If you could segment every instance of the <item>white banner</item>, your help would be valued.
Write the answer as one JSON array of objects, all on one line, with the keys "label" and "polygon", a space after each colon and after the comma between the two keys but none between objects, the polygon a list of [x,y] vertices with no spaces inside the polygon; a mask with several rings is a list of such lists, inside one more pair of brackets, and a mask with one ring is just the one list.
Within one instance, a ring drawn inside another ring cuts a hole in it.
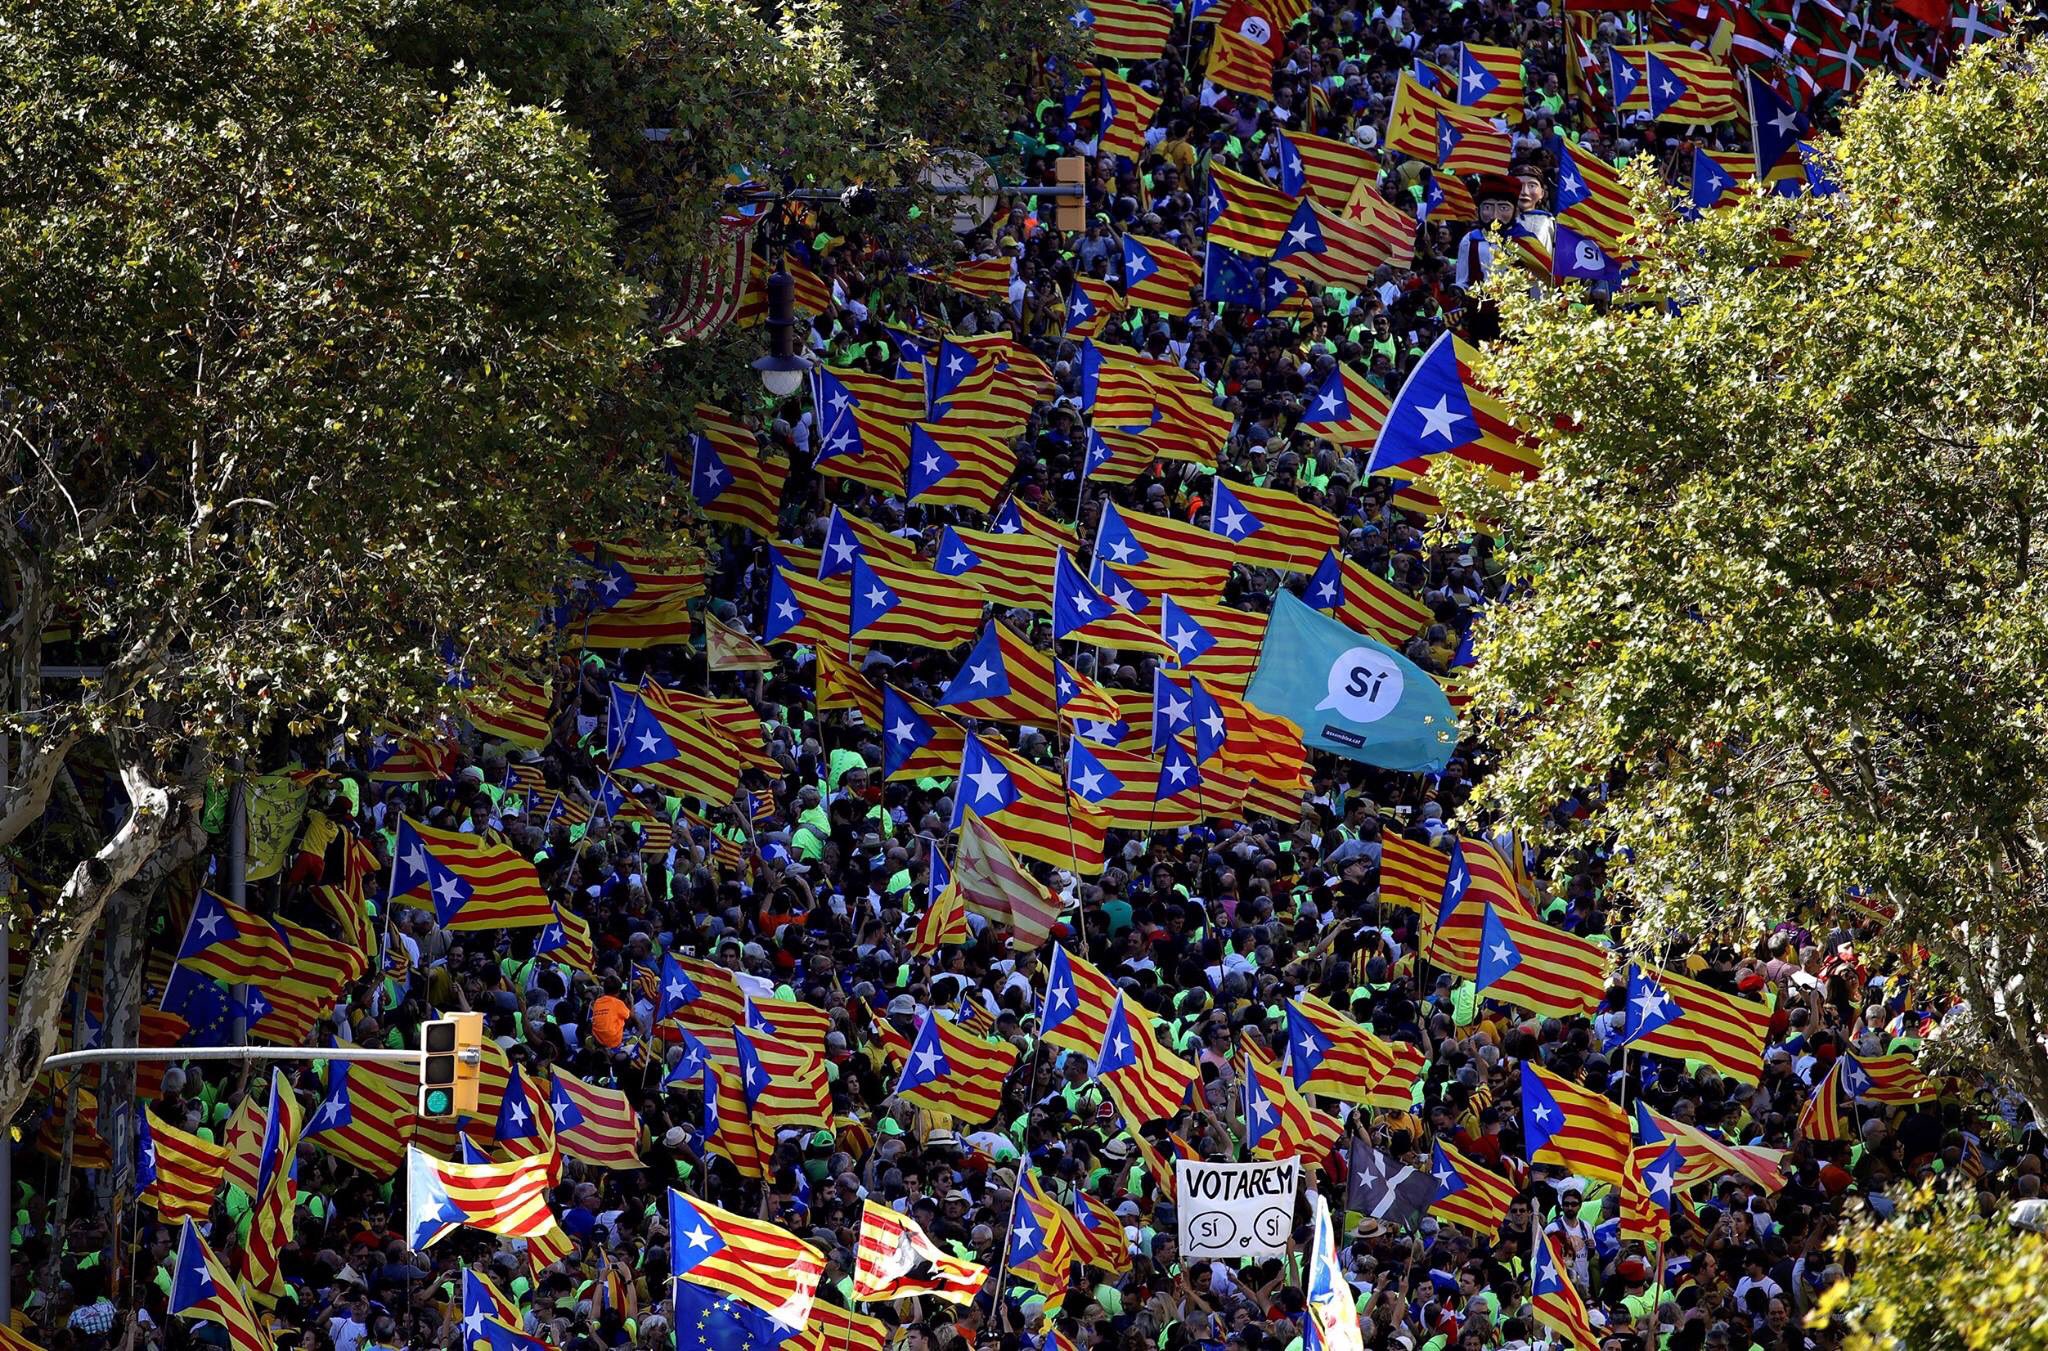
[{"label": "white banner", "polygon": [[1270,1256],[1283,1255],[1292,1229],[1301,1170],[1298,1159],[1237,1164],[1178,1159],[1175,1163],[1177,1185],[1180,1253],[1183,1258]]}]

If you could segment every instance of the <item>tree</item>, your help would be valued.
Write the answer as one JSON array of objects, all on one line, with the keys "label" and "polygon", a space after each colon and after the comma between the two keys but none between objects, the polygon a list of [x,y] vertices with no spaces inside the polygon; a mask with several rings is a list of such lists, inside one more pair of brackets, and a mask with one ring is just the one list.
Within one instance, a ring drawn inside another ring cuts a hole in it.
[{"label": "tree", "polygon": [[[176,0],[60,0],[24,9],[0,34],[0,335],[0,462],[7,472],[0,573],[0,728],[10,735],[0,854],[24,839],[80,746],[91,744],[115,766],[130,807],[123,825],[64,860],[62,890],[39,914],[0,1083],[0,1113],[18,1110],[49,1047],[77,957],[108,899],[168,849],[195,850],[207,775],[276,724],[361,731],[380,718],[418,729],[448,705],[446,651],[473,663],[534,653],[533,620],[559,579],[567,540],[629,530],[660,540],[665,405],[646,389],[645,292],[624,282],[613,251],[614,224],[580,132],[471,80],[443,90],[384,58],[347,14],[317,0],[195,7]],[[59,619],[100,674],[85,680],[44,679],[45,635]]]},{"label": "tree", "polygon": [[1851,1276],[1823,1290],[1814,1317],[1844,1331],[1847,1351],[2040,1351],[2048,1346],[2048,1328],[2039,1317],[2038,1292],[2048,1273],[2048,1238],[2013,1226],[2003,1214],[1986,1214],[1972,1190],[1964,1189],[1943,1196],[1917,1192],[1902,1199],[1896,1218],[1883,1223],[1865,1211],[1855,1215],[1836,1243]]},{"label": "tree", "polygon": [[[1450,496],[1512,543],[1527,592],[1483,623],[1478,700],[1506,725],[1482,805],[1536,822],[1572,787],[1624,768],[1595,826],[1626,849],[1614,865],[1639,914],[1633,935],[1644,948],[1673,928],[1754,928],[1804,904],[1835,912],[1854,891],[1897,913],[1883,941],[1926,943],[1967,996],[1983,1049],[2041,1116],[2048,1109],[2048,645],[2040,514],[2047,505],[2048,237],[2039,227],[2039,185],[2048,173],[2048,79],[2031,49],[1998,44],[1972,50],[1937,88],[1872,83],[1824,150],[1838,193],[1680,218],[1667,191],[1638,182],[1645,259],[1634,294],[1659,299],[1593,315],[1561,298],[1503,297],[1506,337],[1482,362],[1527,427],[1542,429],[1547,467],[1540,481],[1514,491],[1463,481]],[[1778,229],[1813,252],[1801,266],[1778,265],[1789,250]]]}]

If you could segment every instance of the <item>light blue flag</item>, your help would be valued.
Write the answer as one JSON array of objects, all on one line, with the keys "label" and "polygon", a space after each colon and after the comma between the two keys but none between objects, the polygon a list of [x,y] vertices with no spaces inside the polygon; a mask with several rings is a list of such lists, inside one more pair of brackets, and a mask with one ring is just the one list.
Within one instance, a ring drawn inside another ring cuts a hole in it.
[{"label": "light blue flag", "polygon": [[1245,696],[1248,702],[1269,713],[1285,717],[1301,729],[1304,746],[1388,769],[1416,772],[1441,771],[1456,749],[1457,720],[1440,685],[1428,674],[1389,647],[1317,612],[1286,590],[1275,599],[1259,663]]}]

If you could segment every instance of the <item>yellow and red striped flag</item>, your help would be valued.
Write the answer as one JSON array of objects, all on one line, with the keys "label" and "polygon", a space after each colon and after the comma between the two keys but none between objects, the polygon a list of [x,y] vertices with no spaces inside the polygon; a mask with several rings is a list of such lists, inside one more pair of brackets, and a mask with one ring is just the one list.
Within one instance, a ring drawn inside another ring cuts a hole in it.
[{"label": "yellow and red striped flag", "polygon": [[1145,1122],[1170,1118],[1186,1100],[1197,1079],[1195,1067],[1160,1044],[1149,1015],[1142,1005],[1133,1010],[1120,991],[1112,1005],[1102,1042],[1096,1051],[1091,1075],[1112,1092],[1127,1121]]},{"label": "yellow and red striped flag", "polygon": [[552,697],[548,683],[505,667],[490,671],[464,698],[471,724],[482,734],[526,748],[539,749],[547,743],[551,732]]},{"label": "yellow and red striped flag", "polygon": [[883,738],[885,778],[892,779],[949,776],[958,765],[965,746],[965,730],[955,721],[928,704],[891,686],[882,689],[882,712],[878,727]]},{"label": "yellow and red striped flag", "polygon": [[777,567],[770,583],[767,611],[763,621],[763,638],[765,642],[812,646],[834,643],[844,647],[849,624],[850,590],[848,578],[844,575],[822,580]]},{"label": "yellow and red striped flag", "polygon": [[947,1303],[970,1304],[987,1281],[987,1267],[943,1252],[912,1218],[871,1200],[864,1202],[852,1282],[852,1297],[861,1301],[894,1300],[928,1294]]},{"label": "yellow and red striped flag", "polygon": [[800,1000],[786,999],[769,996],[748,996],[746,1025],[784,1037],[790,1037],[822,1046],[826,1037],[833,1029],[832,1016],[821,1007]]},{"label": "yellow and red striped flag", "polygon": [[1306,1164],[1322,1166],[1342,1136],[1342,1126],[1334,1117],[1310,1105],[1251,1038],[1248,1031],[1240,1040],[1240,1052],[1243,1063],[1243,1107],[1246,1149],[1255,1159],[1279,1159],[1298,1157]]},{"label": "yellow and red striped flag", "polygon": [[1134,830],[1177,829],[1195,824],[1205,817],[1204,800],[1196,791],[1162,799],[1160,784],[1164,763],[1141,750],[1088,742],[1078,737],[1069,741],[1067,764],[1067,784],[1070,792],[1102,815],[1110,829]]},{"label": "yellow and red striped flag", "polygon": [[883,694],[845,654],[842,648],[822,644],[815,652],[816,663],[815,684],[817,708],[821,711],[840,710],[857,710],[871,727],[879,725],[883,717]]},{"label": "yellow and red striped flag", "polygon": [[641,1121],[624,1091],[589,1084],[558,1068],[553,1071],[550,1101],[559,1149],[570,1157],[609,1169],[636,1169],[644,1166],[638,1155]]},{"label": "yellow and red striped flag", "polygon": [[298,1192],[296,1161],[303,1120],[296,1096],[280,1069],[273,1069],[264,1132],[261,1140],[256,1181],[256,1200],[240,1259],[239,1274],[253,1303],[269,1308],[286,1292],[280,1257],[293,1240]]},{"label": "yellow and red striped flag", "polygon": [[556,1227],[557,1222],[548,1202],[546,1162],[538,1157],[476,1164],[453,1163],[435,1159],[415,1145],[407,1149],[406,1239],[408,1248],[423,1250],[457,1227],[468,1227],[507,1237],[529,1237]]},{"label": "yellow and red striped flag", "polygon": [[1483,116],[1500,118],[1512,125],[1522,123],[1525,113],[1521,49],[1467,43],[1460,44],[1457,68],[1457,103]]},{"label": "yellow and red striped flag", "polygon": [[649,678],[636,689],[614,684],[607,726],[607,747],[613,771],[630,779],[657,785],[674,794],[696,797],[711,805],[723,806],[737,797],[739,772],[753,761],[753,750],[736,740],[712,710],[680,691],[669,690]]},{"label": "yellow and red striped flag", "polygon": [[998,533],[949,524],[944,528],[932,564],[936,572],[965,581],[1002,606],[1050,612],[1058,544],[1035,533]]},{"label": "yellow and red striped flag", "polygon": [[949,1020],[928,1014],[910,1048],[907,1062],[895,1086],[894,1095],[901,1100],[978,1125],[993,1120],[1001,1107],[1004,1081],[1016,1065],[1017,1053],[1015,1046],[974,1037]]},{"label": "yellow and red striped flag", "polygon": [[245,1097],[232,1110],[223,1132],[223,1140],[226,1153],[225,1180],[253,1201],[257,1194],[257,1183],[260,1154],[265,1127],[264,1109],[258,1106],[254,1097]]},{"label": "yellow and red striped flag", "polygon": [[1065,1297],[1074,1253],[1071,1227],[1065,1210],[1046,1191],[1037,1170],[1026,1165],[1019,1177],[1004,1248],[1006,1271],[1046,1295],[1048,1307],[1055,1307]]},{"label": "yellow and red striped flag", "polygon": [[1143,564],[1184,580],[1195,593],[1206,595],[1219,591],[1233,564],[1227,555],[1219,555],[1214,533],[1189,523],[1120,508],[1113,502],[1105,502],[1096,549],[1098,560],[1120,571]]},{"label": "yellow and red striped flag", "polygon": [[1017,453],[1002,437],[969,427],[957,427],[942,423],[917,423],[911,427],[906,490],[908,500],[927,505],[959,506],[982,514],[992,510],[1016,467]]},{"label": "yellow and red striped flag", "polygon": [[1570,1171],[1621,1186],[1624,1164],[1630,1153],[1630,1132],[1626,1115],[1610,1100],[1526,1061],[1522,1063],[1520,1113],[1526,1157],[1530,1163],[1556,1164]]},{"label": "yellow and red striped flag", "polygon": [[1212,163],[1204,205],[1207,243],[1222,245],[1257,258],[1272,256],[1296,211],[1294,201],[1271,185]]},{"label": "yellow and red striped flag", "polygon": [[274,927],[262,916],[214,892],[201,890],[194,902],[177,953],[177,965],[201,974],[238,984],[252,982],[263,974],[288,967],[290,960]]},{"label": "yellow and red striped flag", "polygon": [[935,956],[944,946],[965,944],[971,941],[971,931],[967,922],[965,902],[958,887],[952,884],[949,870],[942,855],[934,849],[932,853],[925,910],[920,916],[909,942],[912,951],[928,957]]},{"label": "yellow and red striped flag", "polygon": [[1090,0],[1076,15],[1076,23],[1088,29],[1091,47],[1096,55],[1114,62],[1126,64],[1154,61],[1162,55],[1172,32],[1174,21],[1173,12],[1165,6],[1145,0]]},{"label": "yellow and red striped flag", "polygon": [[413,736],[386,729],[373,738],[366,755],[366,769],[372,782],[437,782],[453,777],[459,750],[451,741],[437,735]]},{"label": "yellow and red striped flag", "polygon": [[[704,1102],[704,1127],[705,1147],[711,1153],[728,1161],[742,1177],[752,1179],[764,1176],[763,1135],[755,1128],[740,1086],[738,1071],[729,1067],[721,1069],[716,1063],[705,1063],[701,1073]],[[732,1029],[726,1028],[725,1035],[730,1040]]]},{"label": "yellow and red striped flag", "polygon": [[830,1127],[833,1112],[822,1059],[823,1036],[813,1045],[796,1038],[738,1026],[730,1031],[732,1056],[720,1058],[720,1071],[734,1071],[751,1120],[764,1132],[765,1152],[772,1152],[774,1131],[786,1126]]},{"label": "yellow and red striped flag", "polygon": [[1908,1106],[1937,1099],[1943,1091],[1942,1083],[1919,1069],[1911,1052],[1895,1052],[1881,1055],[1845,1055],[1842,1086],[1852,1100],[1890,1106]]},{"label": "yellow and red striped flag", "polygon": [[822,1300],[814,1302],[809,1323],[788,1344],[791,1351],[885,1351],[889,1341],[889,1327],[879,1320]]},{"label": "yellow and red striped flag", "polygon": [[1636,226],[1630,194],[1616,170],[1585,146],[1575,148],[1566,143],[1560,148],[1557,175],[1557,221],[1592,239],[1611,254],[1627,253],[1627,243]]},{"label": "yellow and red striped flag", "polygon": [[984,723],[1023,723],[1032,727],[1057,727],[1059,723],[1059,692],[1053,683],[1053,653],[1041,651],[1002,618],[992,618],[938,698],[938,708],[953,718],[977,718]]},{"label": "yellow and red striped flag", "polygon": [[1771,1012],[1761,1002],[1741,999],[1686,976],[1651,965],[1632,964],[1629,974],[1629,1015],[1621,1041],[1653,1054],[1704,1062],[1726,1077],[1754,1086],[1760,1080],[1764,1047],[1768,1039]]},{"label": "yellow and red striped flag", "polygon": [[1601,1336],[1593,1329],[1586,1304],[1570,1277],[1556,1246],[1556,1239],[1550,1232],[1538,1230],[1532,1263],[1531,1306],[1537,1322],[1567,1339],[1571,1346],[1593,1351],[1603,1345]]},{"label": "yellow and red striped flag", "polygon": [[766,539],[775,538],[782,486],[788,480],[789,465],[784,455],[761,447],[755,433],[735,416],[711,405],[698,403],[694,412],[701,429],[689,437],[691,459],[687,470],[692,498],[706,519],[736,525]]},{"label": "yellow and red striped flag", "polygon": [[1425,88],[1406,70],[1399,75],[1395,102],[1388,120],[1387,147],[1454,174],[1507,174],[1513,153],[1509,136],[1485,117]]},{"label": "yellow and red striped flag", "polygon": [[1846,1101],[1842,1092],[1842,1061],[1837,1060],[1814,1088],[1802,1106],[1797,1119],[1796,1134],[1803,1139],[1817,1141],[1832,1141],[1851,1138]]},{"label": "yellow and red striped flag", "polygon": [[960,292],[1001,303],[1007,301],[1012,273],[1012,259],[1005,257],[967,260],[937,270],[933,277],[939,284]]},{"label": "yellow and red striped flag", "polygon": [[1709,126],[1742,116],[1746,107],[1732,68],[1723,59],[1677,42],[1613,46],[1610,50],[1610,73],[1617,85],[1615,111],[1619,113],[1649,112],[1655,119]]},{"label": "yellow and red striped flag", "polygon": [[[781,261],[783,268],[790,276],[794,287],[793,312],[799,315],[819,315],[833,311],[832,290],[803,260],[791,254],[785,254]],[[745,328],[760,325],[767,317],[767,284],[771,273],[767,263],[761,256],[750,252],[747,284],[732,322],[734,327]]]},{"label": "yellow and red striped flag", "polygon": [[1214,30],[1203,79],[1217,88],[1245,94],[1257,99],[1270,101],[1273,96],[1274,55],[1271,48],[1226,25],[1218,24]]},{"label": "yellow and red striped flag", "polygon": [[969,811],[957,829],[957,845],[953,862],[953,879],[967,908],[1009,928],[1011,945],[1021,950],[1035,950],[1045,943],[1061,909],[1061,899],[1043,883],[1032,877],[1016,859],[1000,833],[978,814]]},{"label": "yellow and red striped flag", "polygon": [[887,641],[928,648],[950,649],[971,640],[981,625],[985,602],[978,589],[919,565],[898,564],[862,554],[854,556],[850,577],[848,637],[868,642]]},{"label": "yellow and red striped flag", "polygon": [[1550,1017],[1565,1018],[1592,1015],[1605,996],[1608,952],[1594,943],[1529,916],[1487,905],[1483,911],[1481,943],[1474,972],[1456,972],[1475,980],[1480,994]]},{"label": "yellow and red striped flag", "polygon": [[1163,99],[1160,94],[1125,79],[1107,67],[1097,67],[1088,72],[1097,83],[1101,99],[1097,153],[1137,163],[1144,159],[1146,152],[1146,134],[1156,118]]},{"label": "yellow and red striped flag", "polygon": [[1530,907],[1515,885],[1509,865],[1489,843],[1474,837],[1452,843],[1444,890],[1433,912],[1425,907],[1424,918],[1431,924],[1424,955],[1442,967],[1468,976],[1477,971],[1485,907],[1491,904],[1497,911],[1533,917]]},{"label": "yellow and red striped flag", "polygon": [[1097,967],[1056,944],[1046,967],[1046,987],[1039,1006],[1038,1019],[1042,1037],[1050,1045],[1091,1057],[1100,1050],[1118,990]]},{"label": "yellow and red striped flag", "polygon": [[743,1216],[669,1188],[667,1209],[672,1275],[729,1294],[774,1316],[783,1326],[801,1328],[809,1322],[824,1261],[818,1250],[779,1226]]},{"label": "yellow and red striped flag", "polygon": [[1076,274],[1068,300],[1066,334],[1076,340],[1092,337],[1101,332],[1113,317],[1125,309],[1124,297],[1108,279]]},{"label": "yellow and red striped flag", "polygon": [[1299,279],[1355,289],[1369,285],[1380,267],[1389,264],[1404,268],[1414,258],[1414,229],[1411,219],[1387,204],[1369,184],[1360,184],[1350,200],[1338,207],[1325,207],[1311,198],[1302,199],[1272,260],[1282,271]]},{"label": "yellow and red striped flag", "polygon": [[553,907],[539,881],[534,864],[508,845],[491,842],[477,835],[437,829],[401,817],[392,863],[391,899],[396,903],[432,909],[441,927],[465,931],[544,925],[555,919]]},{"label": "yellow and red striped flag", "polygon": [[[1107,822],[1093,808],[1072,798],[1063,783],[1003,746],[977,734],[968,736],[959,769],[951,829],[962,830],[961,851],[955,858],[955,874],[971,907],[981,901],[986,885],[1003,885],[1014,898],[1022,870],[997,858],[991,841],[1037,861],[1091,875],[1101,870]],[[1044,928],[1029,931],[1015,920],[1032,918],[1029,914],[1012,918],[1019,943],[1038,947],[1046,936]],[[977,855],[968,857],[970,834]]]},{"label": "yellow and red striped flag", "polygon": [[775,656],[745,631],[707,611],[704,615],[707,665],[715,672],[773,670],[778,662]]},{"label": "yellow and red striped flag", "polygon": [[731,971],[706,959],[686,956],[675,958],[676,972],[664,974],[664,986],[675,976],[682,990],[674,1002],[674,1015],[684,1027],[701,1036],[740,1025],[746,1019],[746,999]]},{"label": "yellow and red striped flag", "polygon": [[1336,520],[1327,510],[1301,500],[1292,492],[1228,480],[1219,476],[1213,483],[1208,530],[1230,543],[1227,552],[1234,561],[1288,571],[1311,573],[1339,536]]},{"label": "yellow and red striped flag", "polygon": [[[183,1222],[166,1309],[172,1315],[219,1323],[227,1331],[230,1351],[273,1351],[274,1345],[241,1285],[206,1243],[190,1217]],[[34,1347],[24,1339],[18,1339],[23,1346]]]},{"label": "yellow and red striped flag", "polygon": [[1238,609],[1219,600],[1195,598],[1178,593],[1163,596],[1160,608],[1161,634],[1177,655],[1177,671],[1198,676],[1231,716],[1234,728],[1257,724],[1269,738],[1279,734],[1299,745],[1299,735],[1291,729],[1283,730],[1280,720],[1244,705],[1241,696],[1256,667],[1268,624],[1268,615]]},{"label": "yellow and red striped flag", "polygon": [[415,1131],[418,1076],[409,1066],[337,1060],[330,1062],[325,1097],[310,1113],[304,1139],[380,1180],[392,1177],[398,1171]]},{"label": "yellow and red striped flag", "polygon": [[1371,1033],[1311,993],[1286,1002],[1288,1014],[1287,1064],[1293,1085],[1301,1092],[1364,1104],[1392,1061],[1385,1047]]},{"label": "yellow and red striped flag", "polygon": [[1427,1069],[1428,1061],[1420,1047],[1405,1041],[1382,1042],[1390,1057],[1389,1067],[1374,1087],[1366,1105],[1391,1111],[1402,1112],[1416,1109],[1420,1101],[1417,1086]]},{"label": "yellow and red striped flag", "polygon": [[1333,549],[1323,557],[1310,579],[1303,596],[1312,607],[1331,614],[1347,626],[1399,650],[1436,620],[1432,609]]},{"label": "yellow and red striped flag", "polygon": [[1427,1214],[1490,1238],[1497,1235],[1517,1189],[1506,1180],[1463,1154],[1447,1141],[1438,1140],[1433,1147],[1431,1169],[1436,1185]]},{"label": "yellow and red striped flag", "polygon": [[226,1160],[225,1148],[165,1123],[145,1106],[138,1122],[138,1160],[135,1176],[137,1199],[155,1208],[162,1223],[174,1223],[187,1218],[201,1220],[208,1218],[223,1182]]},{"label": "yellow and red striped flag", "polygon": [[1122,277],[1127,305],[1133,308],[1151,309],[1170,314],[1186,314],[1193,304],[1191,297],[1199,292],[1202,282],[1202,268],[1192,254],[1162,239],[1136,234],[1125,234],[1122,243]]},{"label": "yellow and red striped flag", "polygon": [[1131,1268],[1130,1251],[1122,1223],[1110,1206],[1077,1185],[1069,1212],[1071,1233],[1076,1259],[1084,1265],[1114,1274],[1127,1273]]}]

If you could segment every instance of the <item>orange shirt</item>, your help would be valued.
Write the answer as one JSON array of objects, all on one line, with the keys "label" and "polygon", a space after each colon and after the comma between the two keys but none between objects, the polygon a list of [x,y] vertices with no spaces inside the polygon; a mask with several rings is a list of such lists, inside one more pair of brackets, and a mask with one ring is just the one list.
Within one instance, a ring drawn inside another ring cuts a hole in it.
[{"label": "orange shirt", "polygon": [[615,1049],[621,1044],[625,1026],[631,1015],[630,1006],[617,996],[605,994],[593,1002],[590,1019],[591,1034],[599,1044],[609,1049]]}]

